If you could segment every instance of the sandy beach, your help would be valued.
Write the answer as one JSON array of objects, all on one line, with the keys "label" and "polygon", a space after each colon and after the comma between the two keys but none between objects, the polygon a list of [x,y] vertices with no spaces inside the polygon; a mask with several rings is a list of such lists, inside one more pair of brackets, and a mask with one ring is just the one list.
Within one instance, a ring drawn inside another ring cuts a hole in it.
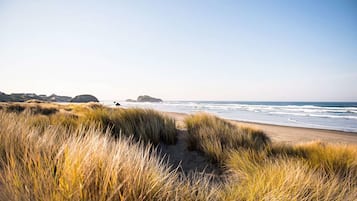
[{"label": "sandy beach", "polygon": [[[258,129],[263,130],[272,140],[276,142],[293,143],[301,143],[313,141],[318,141],[334,143],[353,144],[357,144],[357,133],[320,129],[295,127],[274,125],[258,123],[247,122],[232,120],[230,121],[241,126],[247,126]],[[164,112],[174,118],[175,118],[179,126],[183,126],[183,119],[189,114],[169,112]]]}]

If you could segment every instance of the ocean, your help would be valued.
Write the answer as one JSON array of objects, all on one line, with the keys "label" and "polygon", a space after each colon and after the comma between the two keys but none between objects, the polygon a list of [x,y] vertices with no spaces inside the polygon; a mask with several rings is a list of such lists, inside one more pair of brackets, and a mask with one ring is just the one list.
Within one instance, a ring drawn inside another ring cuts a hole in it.
[{"label": "ocean", "polygon": [[[131,107],[150,108],[162,111],[185,113],[191,114],[198,112],[207,112],[223,118],[252,122],[289,126],[325,129],[352,132],[357,132],[357,102],[257,102],[235,101],[166,101],[158,103],[119,102],[124,107]],[[114,106],[113,101],[103,101],[104,104],[108,106]]]}]

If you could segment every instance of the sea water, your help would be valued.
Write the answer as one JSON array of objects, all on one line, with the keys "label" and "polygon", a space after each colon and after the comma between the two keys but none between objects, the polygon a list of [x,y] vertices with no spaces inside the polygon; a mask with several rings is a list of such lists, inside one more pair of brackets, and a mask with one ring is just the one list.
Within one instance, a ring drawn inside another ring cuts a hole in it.
[{"label": "sea water", "polygon": [[[252,122],[289,126],[326,129],[353,132],[357,132],[357,102],[253,102],[231,101],[166,101],[159,103],[119,102],[124,107],[131,107],[150,108],[162,111],[185,113],[191,114],[198,112],[205,112],[213,114],[223,118]],[[113,101],[103,101],[104,104],[110,106],[114,106]]]}]

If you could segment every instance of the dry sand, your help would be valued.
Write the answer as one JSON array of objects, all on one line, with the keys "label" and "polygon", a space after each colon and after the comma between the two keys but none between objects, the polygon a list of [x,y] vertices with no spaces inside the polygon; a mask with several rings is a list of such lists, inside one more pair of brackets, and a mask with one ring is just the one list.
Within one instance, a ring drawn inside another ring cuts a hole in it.
[{"label": "dry sand", "polygon": [[[243,126],[247,126],[262,130],[275,142],[296,143],[300,143],[319,140],[319,141],[335,143],[353,144],[357,144],[357,133],[319,129],[294,127],[274,125],[267,124],[246,122],[233,120],[229,120],[238,125]],[[179,126],[183,127],[183,121],[187,114],[181,113],[165,112],[171,117],[175,118]]]}]

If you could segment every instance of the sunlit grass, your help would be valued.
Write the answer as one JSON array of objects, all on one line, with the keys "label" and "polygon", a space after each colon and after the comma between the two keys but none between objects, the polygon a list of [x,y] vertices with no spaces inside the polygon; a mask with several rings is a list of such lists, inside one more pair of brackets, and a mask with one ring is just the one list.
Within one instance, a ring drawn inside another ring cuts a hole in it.
[{"label": "sunlit grass", "polygon": [[292,158],[298,158],[303,161],[312,168],[316,168],[320,169],[328,174],[335,174],[343,177],[349,174],[354,175],[354,181],[357,186],[357,147],[354,145],[343,145],[327,143],[317,142],[312,142],[310,143],[300,144],[296,145],[292,145],[276,144],[268,149],[267,151],[270,156],[284,156]]},{"label": "sunlit grass", "polygon": [[318,142],[296,145],[272,143],[266,135],[260,131],[248,128],[238,127],[225,120],[206,114],[198,114],[187,117],[185,121],[189,133],[188,142],[191,147],[204,153],[216,161],[220,162],[230,173],[229,179],[222,189],[220,199],[225,200],[300,200],[354,200],[357,196],[357,146],[351,145],[328,144]]},{"label": "sunlit grass", "polygon": [[294,159],[286,157],[272,158],[266,157],[264,153],[248,150],[242,150],[231,153],[230,158],[226,164],[237,178],[231,184],[227,185],[224,196],[226,200],[294,200],[298,201],[303,200],[353,200],[357,197],[356,186],[353,180],[355,175],[350,172],[342,179],[333,175],[330,175],[316,168],[312,168],[302,161],[298,159]]},{"label": "sunlit grass", "polygon": [[[161,143],[172,144],[176,143],[177,135],[174,120],[157,111],[136,108],[130,109],[120,109],[108,108],[96,103],[63,105],[46,103],[16,103],[14,104],[0,104],[0,200],[211,200],[236,200],[240,201],[259,200],[354,200],[357,196],[357,146],[316,142],[301,144],[282,144],[273,142],[261,131],[243,127],[238,127],[230,122],[208,114],[198,114],[186,117],[185,123],[188,130],[187,144],[190,149],[198,150],[220,165],[225,171],[222,182],[213,182],[208,175],[195,174],[188,176],[174,170],[157,154],[156,145]],[[48,112],[42,108],[54,108],[53,112]]]},{"label": "sunlit grass", "polygon": [[58,125],[39,130],[35,127],[30,128],[26,121],[32,117],[19,116],[14,114],[6,114],[0,111],[0,164],[1,170],[0,181],[1,185],[0,192],[0,200],[204,200],[213,198],[215,190],[205,180],[189,181],[178,176],[177,172],[171,172],[165,162],[157,156],[151,145],[138,143],[128,138],[119,137],[114,139],[109,131],[105,133],[94,125],[87,127],[79,127],[74,130],[69,130]]},{"label": "sunlit grass", "polygon": [[225,120],[219,118],[212,115],[207,114],[203,113],[192,115],[185,119],[185,123],[189,134],[187,140],[189,148],[192,149],[201,151],[207,155],[213,160],[219,162],[224,162],[227,155],[227,152],[244,147],[259,150],[264,148],[270,144],[270,139],[261,131],[245,127],[238,127]]},{"label": "sunlit grass", "polygon": [[149,109],[141,109],[137,108],[125,109],[116,109],[100,108],[98,109],[94,109],[86,112],[81,116],[79,120],[85,124],[87,123],[98,122],[105,129],[110,128],[114,137],[118,137],[121,135],[133,135],[136,139],[157,144],[161,142],[168,144],[172,144],[176,143],[177,137],[177,133],[175,125],[175,120],[164,115],[156,111]]},{"label": "sunlit grass", "polygon": [[51,125],[61,125],[73,129],[77,128],[79,126],[83,126],[95,124],[101,127],[104,130],[109,129],[114,137],[118,137],[122,135],[129,136],[133,136],[135,139],[156,144],[162,142],[168,144],[175,144],[177,139],[177,132],[175,124],[175,120],[159,112],[149,109],[132,108],[128,109],[117,109],[105,107],[99,103],[73,104],[63,105],[48,103],[35,104],[25,103],[16,103],[14,104],[5,104],[3,110],[7,112],[12,112],[20,114],[26,114],[28,113],[32,115],[30,119],[29,123],[35,127],[44,128]]}]

